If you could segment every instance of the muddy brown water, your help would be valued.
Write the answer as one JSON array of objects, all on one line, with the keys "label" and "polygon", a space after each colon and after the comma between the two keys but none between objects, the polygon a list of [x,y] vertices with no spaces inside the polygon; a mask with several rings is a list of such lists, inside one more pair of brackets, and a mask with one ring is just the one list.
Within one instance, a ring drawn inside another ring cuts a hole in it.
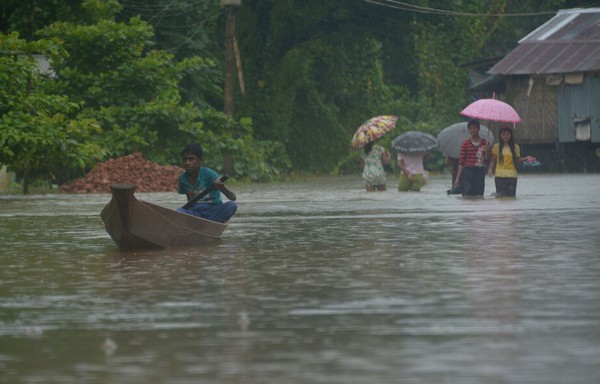
[{"label": "muddy brown water", "polygon": [[[132,252],[119,251],[104,230],[98,214],[109,199],[109,195],[0,196],[0,382],[13,383],[423,383],[594,383],[600,378],[600,175],[521,175],[515,199],[492,198],[493,180],[488,177],[485,199],[468,199],[446,195],[449,177],[432,177],[421,193],[399,193],[394,188],[397,179],[390,177],[387,193],[365,193],[360,177],[326,178],[294,183],[233,185],[240,206],[220,244],[204,247]],[[146,193],[137,197],[174,209],[183,202],[177,193]]]}]

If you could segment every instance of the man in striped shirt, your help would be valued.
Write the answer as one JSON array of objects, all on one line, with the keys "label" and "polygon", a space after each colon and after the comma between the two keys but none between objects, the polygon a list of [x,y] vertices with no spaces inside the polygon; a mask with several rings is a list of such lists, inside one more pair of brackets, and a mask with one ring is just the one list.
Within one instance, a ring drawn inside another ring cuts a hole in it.
[{"label": "man in striped shirt", "polygon": [[485,187],[486,160],[489,156],[491,149],[490,143],[486,139],[479,137],[480,123],[477,119],[471,119],[468,123],[468,130],[471,137],[463,142],[460,153],[458,170],[455,182],[455,187],[462,187],[462,196],[483,196]]}]

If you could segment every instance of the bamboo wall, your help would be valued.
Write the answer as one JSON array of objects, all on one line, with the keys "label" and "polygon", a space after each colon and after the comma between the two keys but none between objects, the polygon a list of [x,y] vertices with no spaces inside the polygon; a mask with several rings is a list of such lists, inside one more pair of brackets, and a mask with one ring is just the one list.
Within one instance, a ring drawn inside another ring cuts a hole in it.
[{"label": "bamboo wall", "polygon": [[559,136],[558,121],[558,98],[557,87],[547,85],[543,77],[532,77],[533,83],[530,88],[530,76],[513,76],[506,78],[507,92],[506,97],[506,101],[514,107],[520,115],[522,122],[517,125],[515,131],[515,139],[521,143],[552,143],[558,141]]},{"label": "bamboo wall", "polygon": [[[522,122],[516,125],[515,138],[518,142],[534,144],[557,143],[567,143],[576,142],[575,136],[574,119],[580,117],[589,117],[591,121],[591,143],[600,143],[600,78],[592,76],[586,76],[580,84],[566,84],[561,79],[562,75],[554,75],[553,79],[558,80],[552,86],[548,76],[514,76],[506,77],[506,93],[502,95],[504,100],[513,106],[522,118]],[[534,79],[532,85],[530,79]]]}]

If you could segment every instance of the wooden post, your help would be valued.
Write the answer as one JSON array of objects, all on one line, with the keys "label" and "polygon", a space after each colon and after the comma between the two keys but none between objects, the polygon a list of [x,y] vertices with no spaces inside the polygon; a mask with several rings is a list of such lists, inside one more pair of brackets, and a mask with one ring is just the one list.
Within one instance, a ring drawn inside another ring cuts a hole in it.
[{"label": "wooden post", "polygon": [[[221,0],[221,4],[225,9],[225,68],[224,91],[224,113],[230,117],[234,117],[234,74],[236,70],[236,62],[234,45],[235,39],[235,22],[236,24],[235,14],[237,6],[241,5],[241,0]],[[230,174],[234,174],[233,169],[234,158],[232,153],[226,151],[224,155],[224,163],[223,165],[224,173]],[[230,132],[232,138],[236,132]]]},{"label": "wooden post", "polygon": [[228,115],[233,116],[234,110],[234,86],[233,77],[235,70],[235,57],[233,44],[235,35],[235,8],[232,6],[227,6],[225,13],[226,20],[225,25],[226,30],[225,49],[225,69],[224,92],[224,112]]},{"label": "wooden post", "polygon": [[241,57],[238,44],[237,39],[234,35],[233,46],[235,55],[235,59],[237,71],[238,81],[241,93],[245,95],[245,86],[242,67],[241,58]]}]

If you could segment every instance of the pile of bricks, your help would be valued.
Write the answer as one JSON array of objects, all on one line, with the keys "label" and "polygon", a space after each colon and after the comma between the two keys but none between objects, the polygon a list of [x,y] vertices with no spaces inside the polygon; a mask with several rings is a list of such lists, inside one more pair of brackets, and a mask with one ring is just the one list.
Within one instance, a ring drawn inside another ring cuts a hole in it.
[{"label": "pile of bricks", "polygon": [[61,191],[65,193],[110,193],[110,184],[133,184],[137,185],[136,192],[169,192],[176,191],[178,175],[184,170],[180,167],[174,166],[162,166],[151,162],[143,157],[141,153],[136,153],[97,164],[84,178],[77,179],[72,182],[61,186]]}]

